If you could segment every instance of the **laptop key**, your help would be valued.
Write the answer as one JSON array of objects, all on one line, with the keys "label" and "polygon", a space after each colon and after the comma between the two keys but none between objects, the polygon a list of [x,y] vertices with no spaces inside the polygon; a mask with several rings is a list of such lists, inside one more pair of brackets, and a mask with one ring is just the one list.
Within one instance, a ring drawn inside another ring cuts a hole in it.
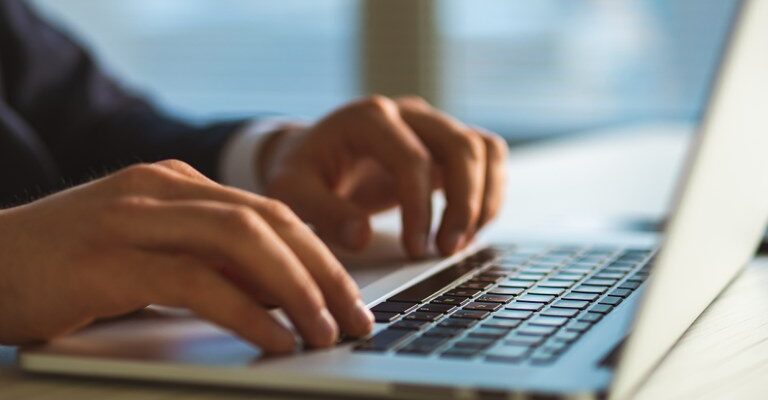
[{"label": "laptop key", "polygon": [[412,311],[419,306],[416,304],[410,303],[396,302],[387,301],[380,303],[371,308],[371,311],[376,312],[383,312],[403,314]]},{"label": "laptop key", "polygon": [[519,335],[515,334],[502,341],[503,343],[511,345],[533,346],[537,346],[544,342],[545,338],[544,336],[537,335],[533,336]]},{"label": "laptop key", "polygon": [[611,280],[617,279],[615,280],[622,279],[625,275],[621,273],[611,272],[602,272],[595,275],[595,278],[602,279],[613,279]]},{"label": "laptop key", "polygon": [[490,315],[490,312],[481,310],[460,310],[451,315],[452,318],[466,319],[479,320],[483,319]]},{"label": "laptop key", "polygon": [[458,286],[458,288],[463,289],[478,290],[482,290],[480,291],[486,290],[493,286],[493,284],[492,283],[472,281],[468,281]]},{"label": "laptop key", "polygon": [[482,293],[482,291],[481,290],[471,289],[461,289],[457,288],[447,292],[446,295],[452,296],[455,297],[461,297],[472,298]]},{"label": "laptop key", "polygon": [[505,304],[509,302],[513,299],[513,296],[498,295],[492,294],[488,294],[478,297],[477,301],[481,302],[498,303]]},{"label": "laptop key", "polygon": [[516,302],[512,302],[507,305],[504,309],[511,310],[534,311],[538,311],[544,307],[544,305],[540,303],[534,303]]},{"label": "laptop key", "polygon": [[403,320],[396,322],[389,327],[392,329],[415,330],[420,330],[428,324],[428,322],[424,321]]},{"label": "laptop key", "polygon": [[457,307],[449,305],[441,304],[427,304],[422,306],[417,310],[420,312],[424,312],[437,313],[446,314],[451,312],[457,309]]},{"label": "laptop key", "polygon": [[601,294],[605,293],[607,290],[607,288],[603,286],[580,285],[573,289],[574,292],[592,293]]},{"label": "laptop key", "polygon": [[538,286],[543,287],[565,288],[570,288],[573,284],[574,283],[570,281],[554,280],[544,280],[546,281],[539,282]]},{"label": "laptop key", "polygon": [[528,281],[514,279],[503,281],[497,285],[500,287],[516,287],[527,288],[534,285],[535,282],[531,281]]},{"label": "laptop key", "polygon": [[625,298],[629,296],[632,292],[631,290],[627,289],[617,288],[609,293],[609,295],[614,296]]},{"label": "laptop key", "polygon": [[555,296],[549,295],[537,295],[527,294],[518,298],[517,301],[521,302],[525,302],[540,303],[546,304],[550,302],[555,299]]},{"label": "laptop key", "polygon": [[494,328],[492,327],[484,327],[480,327],[475,329],[468,334],[469,337],[485,338],[494,339],[498,339],[503,337],[507,335],[509,331],[505,329]]},{"label": "laptop key", "polygon": [[592,312],[587,312],[579,317],[577,321],[591,323],[595,323],[602,319],[603,314]]},{"label": "laptop key", "polygon": [[611,311],[613,307],[609,305],[605,304],[598,304],[594,306],[588,311],[590,311],[595,313],[606,314]]},{"label": "laptop key", "polygon": [[590,303],[586,301],[572,300],[559,300],[552,305],[552,307],[561,308],[581,309],[585,309]]},{"label": "laptop key", "polygon": [[530,352],[530,347],[514,345],[500,345],[488,351],[486,355],[486,360],[496,362],[522,362]]},{"label": "laptop key", "polygon": [[421,335],[424,337],[443,337],[448,338],[457,336],[464,332],[464,329],[442,327],[438,326],[430,329],[426,331]]},{"label": "laptop key", "polygon": [[573,292],[564,296],[563,299],[570,300],[592,301],[596,300],[599,296],[599,294],[595,293],[589,293]]},{"label": "laptop key", "polygon": [[424,321],[433,322],[437,320],[442,317],[442,313],[430,312],[420,312],[416,311],[418,312],[413,312],[404,316],[403,319],[407,321]]},{"label": "laptop key", "polygon": [[567,342],[569,343],[574,341],[578,339],[579,338],[581,333],[577,331],[571,331],[565,330],[567,331],[562,331],[557,333],[554,337],[555,340]]},{"label": "laptop key", "polygon": [[468,310],[489,311],[495,311],[501,308],[502,306],[501,304],[484,302],[473,302],[463,307],[463,310]]},{"label": "laptop key", "polygon": [[585,285],[596,286],[607,286],[609,287],[614,285],[619,281],[616,279],[594,279],[594,278],[588,280],[584,282]]},{"label": "laptop key", "polygon": [[459,348],[453,347],[441,353],[441,357],[448,358],[457,358],[466,359],[471,358],[475,356],[479,353],[480,349],[464,348]]},{"label": "laptop key", "polygon": [[431,353],[434,351],[447,341],[449,339],[438,337],[419,337],[406,345],[397,352],[402,353],[426,355]]},{"label": "laptop key", "polygon": [[385,351],[397,345],[414,334],[413,331],[394,329],[385,329],[363,343],[355,347],[356,350],[369,351]]},{"label": "laptop key", "polygon": [[639,287],[641,283],[639,282],[632,281],[628,281],[618,286],[620,287],[617,288],[633,290],[638,288]]},{"label": "laptop key", "polygon": [[515,296],[516,296],[520,294],[525,290],[522,288],[505,288],[498,287],[488,290],[488,294],[498,295]]},{"label": "laptop key", "polygon": [[515,328],[521,324],[522,320],[512,319],[501,319],[493,318],[487,321],[480,326],[484,327],[488,327],[493,328],[510,330]]},{"label": "laptop key", "polygon": [[438,323],[438,327],[452,328],[463,329],[467,329],[477,324],[477,320],[472,319],[458,318],[449,318]]},{"label": "laptop key", "polygon": [[520,335],[547,336],[557,331],[558,327],[552,326],[530,325],[519,329],[517,332]]},{"label": "laptop key", "polygon": [[615,296],[611,296],[609,295],[600,300],[599,304],[605,304],[613,306],[617,305],[623,301],[623,298]]},{"label": "laptop key", "polygon": [[523,320],[529,318],[533,314],[532,311],[522,310],[503,310],[492,315],[496,319],[508,319]]},{"label": "laptop key", "polygon": [[569,320],[568,318],[562,317],[537,316],[527,322],[532,325],[555,326],[557,327],[565,325]]},{"label": "laptop key", "polygon": [[382,323],[388,323],[393,321],[401,314],[390,312],[378,312],[374,311],[373,314],[374,314],[375,322]]},{"label": "laptop key", "polygon": [[579,313],[579,309],[559,308],[549,308],[541,313],[541,315],[547,316],[562,317],[571,318],[575,316]]},{"label": "laptop key", "polygon": [[565,329],[571,331],[584,332],[591,328],[592,324],[591,322],[579,321],[580,322],[576,322],[569,324]]},{"label": "laptop key", "polygon": [[469,348],[481,350],[485,349],[491,346],[495,341],[494,339],[480,338],[465,338],[454,343],[454,347],[461,348]]},{"label": "laptop key", "polygon": [[533,289],[529,290],[528,294],[529,293],[531,294],[544,295],[549,295],[558,296],[566,290],[562,288],[540,287],[534,287]]},{"label": "laptop key", "polygon": [[469,299],[461,297],[445,296],[440,296],[430,302],[436,304],[442,304],[454,306],[462,306],[468,303]]}]

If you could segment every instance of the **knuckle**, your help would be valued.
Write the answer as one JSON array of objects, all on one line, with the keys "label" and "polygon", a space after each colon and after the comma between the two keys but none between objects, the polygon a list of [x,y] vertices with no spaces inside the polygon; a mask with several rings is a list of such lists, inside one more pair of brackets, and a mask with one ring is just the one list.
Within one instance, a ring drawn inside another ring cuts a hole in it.
[{"label": "knuckle", "polygon": [[365,97],[355,102],[355,107],[359,110],[368,114],[377,115],[384,114],[388,114],[396,110],[397,108],[394,102],[390,99],[381,95],[370,95],[372,96]]},{"label": "knuckle", "polygon": [[505,158],[507,154],[508,150],[508,146],[506,141],[501,137],[497,135],[493,134],[485,137],[489,144],[490,152],[492,155],[498,158]]},{"label": "knuckle", "polygon": [[174,170],[178,171],[182,171],[195,170],[192,166],[185,162],[177,159],[168,159],[156,163],[156,165],[162,166]]},{"label": "knuckle", "polygon": [[276,224],[282,226],[290,226],[295,225],[300,222],[290,207],[281,201],[273,199],[265,199],[261,202],[259,211],[267,216],[272,224]]},{"label": "knuckle", "polygon": [[428,151],[422,148],[414,148],[409,151],[404,152],[404,166],[409,169],[424,170],[430,168],[433,162],[432,157]]},{"label": "knuckle", "polygon": [[451,140],[453,144],[453,148],[465,159],[471,161],[479,161],[483,159],[486,152],[485,145],[482,139],[476,135],[466,132],[462,132],[451,135]]},{"label": "knuckle", "polygon": [[261,221],[257,213],[247,206],[235,205],[237,206],[232,206],[221,213],[222,223],[225,230],[236,235],[254,236],[261,228]]},{"label": "knuckle", "polygon": [[124,190],[130,192],[141,189],[148,188],[165,177],[165,176],[159,167],[149,164],[144,163],[140,164],[136,164],[118,171],[114,176],[114,180],[119,187]]},{"label": "knuckle", "polygon": [[415,95],[408,95],[397,98],[397,102],[401,105],[418,109],[428,109],[432,106],[423,98],[419,96]]}]

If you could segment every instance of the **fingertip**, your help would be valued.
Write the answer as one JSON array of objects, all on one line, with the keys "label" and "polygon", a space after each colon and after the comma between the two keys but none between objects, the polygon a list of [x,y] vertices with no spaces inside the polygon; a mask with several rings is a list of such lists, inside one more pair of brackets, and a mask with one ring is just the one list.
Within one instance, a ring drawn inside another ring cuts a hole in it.
[{"label": "fingertip", "polygon": [[370,224],[367,218],[358,217],[349,220],[342,225],[340,233],[340,241],[343,246],[350,250],[360,250],[366,246],[370,239],[371,235],[371,229]]},{"label": "fingertip", "polygon": [[314,325],[315,329],[307,335],[305,335],[305,340],[310,347],[315,348],[324,348],[335,344],[339,336],[339,328],[337,323],[327,308],[323,308],[316,316]]},{"label": "fingertip", "polygon": [[463,232],[457,231],[453,231],[439,236],[437,245],[441,253],[446,256],[451,255],[463,248],[467,241],[467,235]]},{"label": "fingertip", "polygon": [[422,259],[427,256],[428,244],[428,234],[421,232],[419,232],[408,236],[404,235],[403,240],[406,251],[409,257],[413,259]]}]

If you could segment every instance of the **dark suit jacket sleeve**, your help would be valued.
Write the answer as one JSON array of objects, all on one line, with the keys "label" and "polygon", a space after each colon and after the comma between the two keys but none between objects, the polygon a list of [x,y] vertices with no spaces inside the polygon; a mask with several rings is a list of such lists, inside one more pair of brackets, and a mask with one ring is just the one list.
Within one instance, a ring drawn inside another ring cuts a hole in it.
[{"label": "dark suit jacket sleeve", "polygon": [[200,127],[190,125],[161,114],[144,100],[126,91],[102,71],[87,52],[67,36],[38,17],[24,2],[15,0],[1,0],[0,13],[6,13],[0,19],[6,26],[0,28],[0,44],[2,51],[6,95],[11,105],[41,138],[65,179],[71,182],[79,182],[135,162],[175,158],[188,162],[205,174],[216,179],[219,154],[225,142],[243,123],[235,121]]}]

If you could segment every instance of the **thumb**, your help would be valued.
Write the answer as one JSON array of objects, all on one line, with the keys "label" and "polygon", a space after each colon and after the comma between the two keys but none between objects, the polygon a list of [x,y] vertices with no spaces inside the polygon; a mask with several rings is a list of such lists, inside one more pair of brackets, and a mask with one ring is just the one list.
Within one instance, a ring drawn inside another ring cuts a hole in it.
[{"label": "thumb", "polygon": [[295,181],[280,190],[276,190],[272,195],[289,205],[300,218],[314,227],[316,232],[321,238],[350,250],[359,250],[365,247],[371,239],[370,215],[350,201],[340,197],[324,184],[320,178],[310,178],[306,174],[300,182]]}]

